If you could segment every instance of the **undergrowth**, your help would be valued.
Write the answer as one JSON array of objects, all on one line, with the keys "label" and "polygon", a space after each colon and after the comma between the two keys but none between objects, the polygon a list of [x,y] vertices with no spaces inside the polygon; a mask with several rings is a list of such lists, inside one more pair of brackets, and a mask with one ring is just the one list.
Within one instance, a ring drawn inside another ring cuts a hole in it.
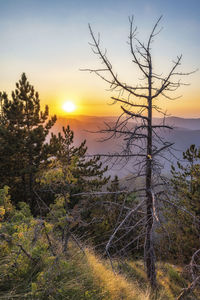
[{"label": "undergrowth", "polygon": [[[80,249],[76,243],[71,241],[68,245],[67,251],[63,251],[63,246],[57,229],[63,225],[64,219],[59,213],[59,218],[53,221],[33,218],[27,204],[21,203],[17,209],[11,205],[6,187],[2,192],[0,216],[0,299],[21,300],[25,299],[36,300],[63,300],[148,300],[152,299],[161,300],[171,300],[176,298],[183,288],[187,287],[188,281],[184,277],[182,268],[165,263],[157,263],[158,290],[156,294],[150,295],[148,283],[145,270],[142,262],[138,260],[123,260],[123,262],[112,261],[116,272],[114,273],[108,261],[99,257],[90,248]],[[191,294],[187,299],[195,300],[200,299],[199,291],[197,289],[196,294]]]}]

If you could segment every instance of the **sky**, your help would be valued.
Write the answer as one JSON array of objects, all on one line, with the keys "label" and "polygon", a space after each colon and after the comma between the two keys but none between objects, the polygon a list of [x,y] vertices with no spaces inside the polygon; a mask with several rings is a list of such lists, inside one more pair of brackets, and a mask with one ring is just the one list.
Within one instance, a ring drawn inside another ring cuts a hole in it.
[{"label": "sky", "polygon": [[[138,74],[132,62],[128,42],[129,24],[128,17],[133,15],[135,24],[138,29],[138,36],[141,41],[146,41],[157,19],[163,15],[160,25],[164,28],[156,38],[152,46],[153,61],[157,70],[165,75],[177,55],[183,54],[181,71],[187,72],[200,68],[200,0],[194,0],[112,0],[0,0],[0,91],[5,91],[9,94],[14,88],[22,73],[25,72],[30,82],[35,88],[39,92],[42,106],[48,103],[51,114],[64,115],[62,107],[65,102],[69,100],[75,103],[77,110],[73,113],[87,115],[116,115],[120,113],[120,108],[116,105],[110,105],[110,98],[113,94],[108,90],[109,86],[94,74],[82,71],[80,69],[102,66],[90,47],[91,38],[88,28],[88,23],[90,23],[96,35],[100,31],[102,49],[106,48],[108,57],[112,63],[114,70],[118,73],[121,80],[133,84],[138,81]],[[177,95],[183,95],[180,99],[175,101],[160,99],[159,106],[170,114],[182,117],[200,117],[200,71],[184,79],[191,85],[182,87]]]}]

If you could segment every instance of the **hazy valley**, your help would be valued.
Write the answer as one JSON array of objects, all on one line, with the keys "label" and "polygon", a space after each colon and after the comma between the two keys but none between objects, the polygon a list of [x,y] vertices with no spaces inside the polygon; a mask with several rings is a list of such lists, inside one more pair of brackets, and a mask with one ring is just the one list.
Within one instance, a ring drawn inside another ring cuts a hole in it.
[{"label": "hazy valley", "polygon": [[[76,146],[86,139],[89,154],[104,154],[120,152],[122,148],[123,138],[103,140],[108,135],[98,132],[105,128],[105,122],[111,126],[115,123],[116,117],[106,117],[84,116],[69,116],[67,117],[59,117],[52,130],[55,134],[62,130],[62,126],[70,125],[71,128],[74,132],[74,138]],[[165,123],[174,128],[171,130],[160,130],[160,135],[170,142],[174,143],[172,153],[164,152],[167,160],[161,159],[164,165],[163,172],[169,174],[171,162],[182,158],[182,152],[186,150],[191,144],[195,144],[198,148],[200,145],[200,118],[191,119],[175,117],[174,116],[166,118]],[[113,175],[117,174],[122,177],[132,173],[132,164],[130,161],[127,165],[116,163],[114,166],[112,162],[109,162],[109,174]],[[162,124],[162,119],[158,118],[154,118],[154,124]]]}]

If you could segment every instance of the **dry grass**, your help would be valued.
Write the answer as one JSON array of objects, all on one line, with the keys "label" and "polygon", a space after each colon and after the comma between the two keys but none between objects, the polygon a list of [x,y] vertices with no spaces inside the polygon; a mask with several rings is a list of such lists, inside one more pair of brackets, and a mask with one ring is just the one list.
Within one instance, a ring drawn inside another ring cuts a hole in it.
[{"label": "dry grass", "polygon": [[[33,276],[31,280],[31,285],[28,279],[30,274],[27,273],[26,278],[23,274],[21,281],[13,275],[13,281],[8,282],[8,289],[0,294],[0,299],[43,299],[90,300],[167,300],[175,300],[183,287],[187,286],[188,282],[183,277],[182,268],[161,262],[157,264],[157,274],[158,288],[157,295],[150,295],[149,289],[143,262],[139,260],[134,261],[128,260],[124,260],[122,264],[116,261],[114,262],[115,268],[119,270],[120,274],[114,274],[108,261],[99,257],[91,249],[85,249],[85,256],[73,243],[69,243],[69,250],[66,256],[61,255],[57,264],[54,263],[53,257],[47,257],[43,262],[42,269],[38,271],[37,276]],[[4,260],[0,259],[1,271],[4,269],[11,258],[8,255]],[[199,299],[199,290],[186,299],[195,300]],[[3,271],[0,277],[0,282],[6,282],[6,277]],[[24,271],[23,266],[21,263],[19,266]],[[19,272],[16,276],[21,276]]]},{"label": "dry grass", "polygon": [[[129,283],[123,275],[117,274],[116,275],[102,263],[102,260],[98,259],[91,251],[87,251],[87,257],[89,266],[94,277],[97,285],[101,286],[101,287],[105,293],[104,299],[103,297],[102,300],[136,300],[147,300],[149,299],[149,295],[147,292],[146,294],[140,290],[136,284]],[[106,295],[108,291],[109,296],[106,296]]]}]

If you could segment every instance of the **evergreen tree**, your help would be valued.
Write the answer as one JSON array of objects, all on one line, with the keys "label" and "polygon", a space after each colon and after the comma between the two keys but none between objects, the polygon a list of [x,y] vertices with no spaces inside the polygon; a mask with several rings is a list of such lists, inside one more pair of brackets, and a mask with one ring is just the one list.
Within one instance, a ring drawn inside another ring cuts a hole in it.
[{"label": "evergreen tree", "polygon": [[70,204],[69,204],[71,208],[78,203],[81,198],[81,195],[73,196],[73,194],[77,194],[85,192],[89,193],[98,191],[108,182],[109,178],[104,176],[104,174],[107,170],[108,167],[102,168],[102,163],[99,156],[88,158],[86,155],[87,150],[86,143],[85,139],[77,148],[74,144],[74,134],[69,125],[66,128],[62,127],[62,133],[58,133],[58,136],[52,134],[50,144],[51,145],[57,161],[59,161],[61,165],[63,170],[67,169],[71,163],[72,159],[76,158],[77,162],[74,166],[72,173],[73,176],[76,180],[76,184],[73,186],[67,187],[67,184],[65,187],[70,195]]},{"label": "evergreen tree", "polygon": [[[118,224],[119,223],[119,219],[121,208],[123,204],[125,196],[123,193],[119,193],[121,189],[119,181],[118,176],[115,176],[110,182],[110,183],[107,187],[107,193],[104,197],[100,198],[96,198],[96,203],[93,208],[89,210],[88,219],[89,226],[88,231],[92,237],[91,239],[93,243],[98,251],[105,251],[105,246],[109,239],[110,235]],[[118,248],[118,244],[113,251],[114,253]]]},{"label": "evergreen tree", "polygon": [[97,198],[92,192],[98,192],[108,181],[110,177],[103,176],[107,169],[107,167],[103,168],[99,157],[87,158],[86,153],[87,149],[85,140],[77,148],[74,144],[74,134],[68,125],[66,128],[62,127],[62,135],[60,132],[58,136],[52,133],[50,144],[55,154],[51,159],[51,162],[48,168],[42,168],[38,179],[44,190],[50,192],[52,198],[50,201],[54,200],[54,204],[50,205],[55,220],[54,221],[62,232],[62,240],[64,252],[67,250],[68,241],[75,228],[79,230],[76,232],[82,235],[83,231],[81,224],[87,225],[88,216]]},{"label": "evergreen tree", "polygon": [[[197,149],[195,145],[191,145],[183,154],[183,163],[178,162],[177,164],[178,170],[172,165],[172,178],[171,182],[172,186],[172,195],[175,206],[169,206],[165,207],[164,215],[166,219],[166,223],[165,227],[170,236],[170,244],[163,240],[164,244],[162,246],[171,258],[176,261],[185,262],[189,262],[193,253],[199,248],[200,226],[200,180],[200,150]],[[171,247],[166,248],[167,245]]]},{"label": "evergreen tree", "polygon": [[0,94],[1,102],[0,142],[0,148],[1,152],[0,161],[1,186],[8,185],[11,189],[10,191],[12,200],[16,202],[22,201],[29,202],[32,208],[34,199],[33,187],[35,183],[35,175],[41,163],[47,160],[50,150],[50,146],[45,141],[49,131],[56,121],[56,116],[49,119],[49,111],[47,105],[43,113],[40,109],[40,101],[38,92],[35,92],[34,88],[28,81],[25,74],[23,73],[18,83],[16,83],[16,89],[12,93],[12,99],[10,100],[5,92]]},{"label": "evergreen tree", "polygon": [[[116,234],[114,239],[112,241],[110,249],[110,252],[116,255],[127,256],[131,254],[132,257],[142,257],[143,254],[142,247],[144,239],[143,224],[143,212],[138,211],[129,218],[120,229]],[[128,193],[123,193],[123,189],[127,191],[129,189],[121,184],[117,175],[111,182],[107,189],[107,190],[112,193],[107,195],[106,199],[108,203],[107,219],[113,232],[126,217],[127,213],[127,207],[133,207],[133,205],[138,204],[139,198],[135,192]],[[110,234],[108,231],[108,236]]]},{"label": "evergreen tree", "polygon": [[116,174],[107,187],[107,193],[103,197],[95,199],[95,206],[89,208],[88,211],[87,221],[89,225],[87,228],[88,235],[90,236],[90,240],[98,251],[105,253],[106,246],[112,235],[121,223],[123,223],[119,231],[116,232],[115,236],[110,244],[109,251],[110,254],[118,256],[130,256],[138,257],[143,255],[142,246],[144,240],[143,225],[142,221],[143,212],[137,212],[130,218],[126,222],[122,222],[125,218],[130,207],[138,203],[138,198],[136,197],[136,193],[132,192],[127,195],[127,188],[120,181]]}]

